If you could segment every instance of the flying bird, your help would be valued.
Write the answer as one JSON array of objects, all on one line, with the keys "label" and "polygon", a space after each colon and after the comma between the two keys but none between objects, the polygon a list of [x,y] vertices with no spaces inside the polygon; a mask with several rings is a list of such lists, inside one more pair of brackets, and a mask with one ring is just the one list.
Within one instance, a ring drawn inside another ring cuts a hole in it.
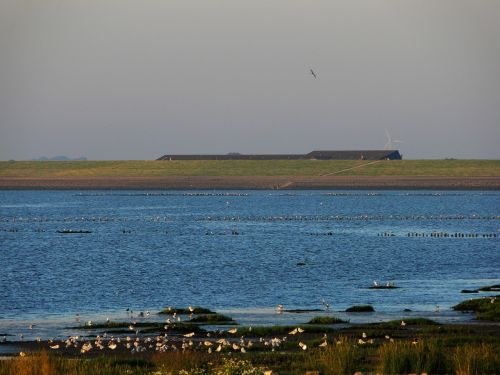
[{"label": "flying bird", "polygon": [[312,70],[314,69],[310,69],[310,72],[312,76],[316,79],[317,79],[317,77],[314,71]]}]

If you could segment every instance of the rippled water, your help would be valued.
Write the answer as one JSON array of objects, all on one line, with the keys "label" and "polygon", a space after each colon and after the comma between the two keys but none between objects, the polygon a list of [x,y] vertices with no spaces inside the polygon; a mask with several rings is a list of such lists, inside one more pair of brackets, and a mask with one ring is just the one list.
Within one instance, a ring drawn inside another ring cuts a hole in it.
[{"label": "rippled water", "polygon": [[[251,320],[260,313],[272,316],[276,304],[283,304],[287,308],[320,308],[323,298],[337,311],[355,304],[372,304],[377,310],[377,320],[409,308],[421,314],[433,312],[439,304],[444,314],[450,306],[466,298],[460,291],[500,282],[500,194],[496,192],[358,191],[295,191],[291,192],[261,191],[202,192],[114,191],[1,191],[0,196],[0,332],[21,321],[48,320],[71,316],[121,314],[127,309],[156,311],[165,306],[197,305],[234,313]],[[395,290],[368,290],[373,280],[392,281],[402,288]],[[429,236],[434,232],[464,235],[460,237]],[[87,231],[91,233],[59,233],[67,230]]]}]

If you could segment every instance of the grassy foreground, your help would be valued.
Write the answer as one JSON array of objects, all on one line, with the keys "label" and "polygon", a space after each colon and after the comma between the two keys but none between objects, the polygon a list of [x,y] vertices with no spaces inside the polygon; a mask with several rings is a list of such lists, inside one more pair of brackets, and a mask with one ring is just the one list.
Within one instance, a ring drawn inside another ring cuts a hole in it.
[{"label": "grassy foreground", "polygon": [[98,375],[124,374],[137,375],[205,375],[301,374],[311,371],[315,374],[353,374],[358,371],[365,373],[392,374],[455,374],[459,375],[496,374],[500,373],[499,342],[483,342],[454,345],[450,342],[437,339],[411,341],[407,340],[387,341],[379,345],[366,344],[361,345],[356,341],[342,338],[334,342],[328,342],[327,346],[297,352],[265,353],[259,352],[243,354],[239,353],[209,354],[205,352],[190,352],[162,353],[149,358],[134,357],[125,358],[104,356],[90,359],[74,358],[70,359],[44,351],[30,355],[0,362],[0,375],[61,375],[65,374]]},{"label": "grassy foreground", "polygon": [[0,161],[0,177],[62,178],[67,177],[150,177],[181,176],[316,176],[327,175],[350,176],[406,176],[447,177],[491,177],[500,176],[500,160],[412,160],[390,161],[358,161],[354,160],[344,161],[292,160],[262,161],[208,161],[203,161]]}]

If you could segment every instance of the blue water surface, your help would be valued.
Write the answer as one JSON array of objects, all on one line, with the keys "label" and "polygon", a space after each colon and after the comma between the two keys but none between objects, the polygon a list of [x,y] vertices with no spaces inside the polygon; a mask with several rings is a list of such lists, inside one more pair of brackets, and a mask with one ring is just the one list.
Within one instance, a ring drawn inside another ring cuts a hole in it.
[{"label": "blue water surface", "polygon": [[[443,311],[467,297],[459,291],[500,282],[500,193],[477,191],[314,191],[0,191],[0,322],[55,318],[76,314],[110,314],[127,309],[157,311],[165,306],[198,305],[224,311],[267,311],[282,303],[287,308],[321,308],[323,298],[337,311],[356,304],[372,304],[380,315],[400,312],[406,308],[419,312],[434,311],[438,304]],[[402,288],[395,290],[368,290],[374,279],[381,283],[391,281]],[[88,231],[92,233],[59,233],[66,230]],[[430,236],[437,232],[448,236]]]}]

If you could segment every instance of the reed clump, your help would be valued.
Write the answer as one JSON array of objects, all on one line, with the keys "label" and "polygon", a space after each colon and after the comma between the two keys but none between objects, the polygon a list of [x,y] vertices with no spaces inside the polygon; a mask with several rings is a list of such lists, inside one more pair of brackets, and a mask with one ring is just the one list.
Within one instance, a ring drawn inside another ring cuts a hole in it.
[{"label": "reed clump", "polygon": [[352,374],[357,371],[361,370],[363,353],[364,349],[363,349],[356,345],[352,341],[341,339],[335,343],[319,349],[312,352],[307,360],[308,367],[317,369],[321,373],[326,375],[347,374]]},{"label": "reed clump", "polygon": [[65,358],[42,350],[41,352],[24,356],[17,357],[12,359],[0,361],[0,375],[111,375],[120,374],[143,375],[150,374],[155,367],[153,363],[139,359],[124,359],[101,357],[88,360],[74,359]]},{"label": "reed clump", "polygon": [[365,373],[396,374],[449,374],[461,375],[500,374],[499,341],[493,337],[491,342],[484,342],[455,345],[439,338],[397,339],[383,339],[367,340],[363,343],[351,336],[338,337],[334,338],[326,336],[309,341],[306,334],[300,341],[306,344],[299,348],[298,341],[287,341],[271,352],[267,347],[242,353],[238,351],[232,352],[209,353],[205,348],[199,350],[173,351],[142,356],[126,354],[84,358],[79,356],[67,357],[58,353],[42,351],[37,353],[0,361],[0,375],[112,375],[116,374],[139,375],[156,375],[259,374],[272,370],[280,374],[303,374],[307,371],[317,371],[323,375],[338,374],[352,374],[359,370]]},{"label": "reed clump", "polygon": [[386,342],[378,348],[379,364],[379,371],[385,374],[403,374],[414,373],[418,374],[422,373],[441,374],[451,373],[451,365],[450,360],[441,342],[433,340],[428,341],[415,341],[411,342],[405,341]]},{"label": "reed clump", "polygon": [[456,375],[489,374],[500,374],[500,358],[498,354],[498,347],[496,348],[491,344],[484,343],[479,345],[465,345],[457,347],[454,350],[452,358],[453,359],[454,371]]}]

